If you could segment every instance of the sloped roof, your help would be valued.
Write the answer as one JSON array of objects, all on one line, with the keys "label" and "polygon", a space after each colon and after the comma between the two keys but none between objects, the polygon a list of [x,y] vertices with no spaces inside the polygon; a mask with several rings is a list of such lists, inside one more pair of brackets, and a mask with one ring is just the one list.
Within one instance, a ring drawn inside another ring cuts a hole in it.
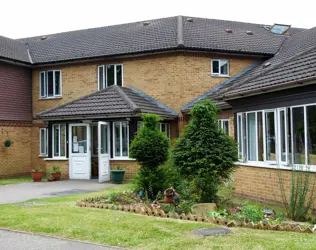
[{"label": "sloped roof", "polygon": [[11,39],[6,37],[0,36],[0,58],[2,58],[17,61],[26,63],[30,63],[30,59],[27,50],[27,45],[17,40]]},{"label": "sloped roof", "polygon": [[[124,55],[138,53],[182,49],[205,50],[209,51],[242,53],[264,55],[272,55],[276,53],[287,36],[274,34],[268,30],[261,24],[255,24],[202,18],[179,16],[164,18],[118,25],[53,34],[42,36],[20,39],[19,41],[28,44],[34,64],[48,63],[73,60],[110,56]],[[304,29],[290,28],[289,35],[300,32]],[[227,33],[225,29],[231,29],[233,33]],[[252,31],[253,35],[248,35],[245,31]]]},{"label": "sloped roof", "polygon": [[219,91],[218,96],[225,99],[236,98],[251,94],[262,94],[262,91],[266,91],[280,87],[286,87],[299,82],[310,80],[316,78],[316,27],[294,35],[287,39],[277,54],[259,65],[239,78],[234,80],[228,87]]},{"label": "sloped roof", "polygon": [[172,119],[177,117],[177,113],[169,109],[162,104],[158,105],[158,101],[154,102],[144,94],[143,95],[130,88],[121,87],[114,85],[91,94],[48,110],[42,112],[38,114],[38,117],[44,120],[73,119],[74,118],[78,119],[83,118],[103,118],[126,117],[136,116],[140,113],[152,113],[157,114],[167,119]]}]

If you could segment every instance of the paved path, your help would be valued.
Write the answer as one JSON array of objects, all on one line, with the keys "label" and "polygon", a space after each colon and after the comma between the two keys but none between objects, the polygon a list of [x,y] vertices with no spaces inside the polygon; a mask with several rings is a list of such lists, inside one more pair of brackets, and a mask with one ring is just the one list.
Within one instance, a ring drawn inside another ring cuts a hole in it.
[{"label": "paved path", "polygon": [[49,250],[117,250],[121,248],[98,245],[76,241],[49,237],[32,234],[12,231],[0,230],[0,249],[7,250],[44,250],[42,249]]},{"label": "paved path", "polygon": [[80,193],[91,192],[98,191],[105,188],[113,187],[113,184],[107,183],[100,184],[95,180],[64,180],[66,181],[48,182],[33,182],[16,184],[6,185],[0,186],[0,204],[5,204],[25,201],[31,199],[53,197],[70,195]]}]

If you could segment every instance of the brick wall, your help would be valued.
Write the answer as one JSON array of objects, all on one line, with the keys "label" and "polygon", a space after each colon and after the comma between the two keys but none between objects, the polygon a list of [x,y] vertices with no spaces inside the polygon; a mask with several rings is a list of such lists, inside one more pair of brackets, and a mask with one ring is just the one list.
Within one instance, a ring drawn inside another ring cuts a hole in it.
[{"label": "brick wall", "polygon": [[[25,175],[29,175],[32,169],[31,164],[31,129],[30,125],[25,124],[20,126],[0,126],[0,178],[3,177],[18,176]],[[4,140],[10,140],[14,143],[8,148],[4,147]]]},{"label": "brick wall", "polygon": [[[286,192],[289,199],[291,184],[291,171],[285,170],[280,170],[264,168],[256,167],[240,166],[237,170],[234,177],[235,183],[235,194],[244,197],[273,204],[282,202],[281,194],[279,185],[279,181],[277,171],[281,171],[281,175],[283,180],[284,180]],[[316,208],[316,200],[314,203],[314,208]],[[316,173],[311,173],[315,177]]]},{"label": "brick wall", "polygon": [[125,179],[131,179],[136,175],[139,168],[139,166],[136,161],[132,160],[112,160],[111,159],[110,164],[111,169],[121,168],[126,170],[125,175]]},{"label": "brick wall", "polygon": [[46,163],[46,172],[48,173],[53,170],[51,169],[54,167],[59,167],[61,171],[62,175],[63,176],[61,178],[65,179],[69,179],[69,169],[68,160],[47,160]]}]

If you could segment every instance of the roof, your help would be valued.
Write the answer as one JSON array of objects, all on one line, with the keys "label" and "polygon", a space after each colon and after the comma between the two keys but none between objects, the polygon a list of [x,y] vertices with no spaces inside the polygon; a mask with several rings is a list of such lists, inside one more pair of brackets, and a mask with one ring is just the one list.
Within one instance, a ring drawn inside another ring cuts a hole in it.
[{"label": "roof", "polygon": [[104,118],[127,117],[131,117],[136,116],[140,113],[153,113],[162,116],[163,118],[170,119],[177,117],[177,113],[160,104],[156,100],[155,102],[151,101],[149,97],[133,88],[127,88],[114,85],[78,99],[48,110],[42,112],[38,114],[38,117],[44,120],[72,119],[89,118]]},{"label": "roof", "polygon": [[[41,64],[93,58],[135,54],[140,53],[181,49],[202,50],[208,51],[223,52],[240,53],[262,55],[272,55],[276,53],[287,36],[274,34],[265,28],[266,25],[229,21],[202,18],[179,16],[171,17],[111,26],[66,32],[41,36],[20,39],[19,41],[28,45],[31,57],[34,64]],[[290,36],[300,32],[304,29],[290,28],[288,32]],[[227,33],[225,29],[231,29],[233,33]],[[251,31],[252,35],[247,34],[246,31]]]},{"label": "roof", "polygon": [[236,79],[226,88],[220,90],[218,94],[220,97],[228,100],[234,98],[240,98],[246,95],[257,95],[270,90],[274,90],[281,87],[289,87],[300,82],[316,79],[316,27],[296,35],[294,35],[286,40],[277,54],[271,58],[265,61],[242,76]]},{"label": "roof", "polygon": [[6,37],[0,36],[0,58],[3,58],[15,61],[17,61],[25,63],[30,63],[30,58],[28,54],[27,47],[25,44],[17,40],[11,39]]}]

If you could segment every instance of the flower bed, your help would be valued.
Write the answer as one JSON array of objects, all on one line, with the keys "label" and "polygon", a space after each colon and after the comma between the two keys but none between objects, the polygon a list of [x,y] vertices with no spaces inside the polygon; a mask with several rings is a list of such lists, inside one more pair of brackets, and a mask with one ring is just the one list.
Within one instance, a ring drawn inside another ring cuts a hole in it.
[{"label": "flower bed", "polygon": [[[127,212],[135,213],[143,215],[160,217],[163,218],[170,218],[193,221],[209,223],[230,227],[243,227],[256,229],[299,232],[306,233],[316,233],[311,227],[307,226],[303,227],[299,225],[274,222],[276,223],[271,222],[266,218],[256,223],[242,219],[245,221],[240,220],[230,219],[235,217],[222,216],[223,214],[216,212],[210,212],[208,216],[199,216],[194,214],[181,212],[180,208],[178,209],[181,213],[176,212],[177,208],[171,210],[169,204],[150,204],[142,199],[136,194],[132,192],[123,192],[121,193],[112,193],[107,196],[102,196],[88,197],[76,203],[77,206],[82,207],[89,207],[93,208],[117,210]],[[242,209],[236,212],[236,219],[240,216],[245,216],[246,214],[253,213],[251,206],[241,213]],[[257,221],[261,215],[262,214],[257,214]]]}]

